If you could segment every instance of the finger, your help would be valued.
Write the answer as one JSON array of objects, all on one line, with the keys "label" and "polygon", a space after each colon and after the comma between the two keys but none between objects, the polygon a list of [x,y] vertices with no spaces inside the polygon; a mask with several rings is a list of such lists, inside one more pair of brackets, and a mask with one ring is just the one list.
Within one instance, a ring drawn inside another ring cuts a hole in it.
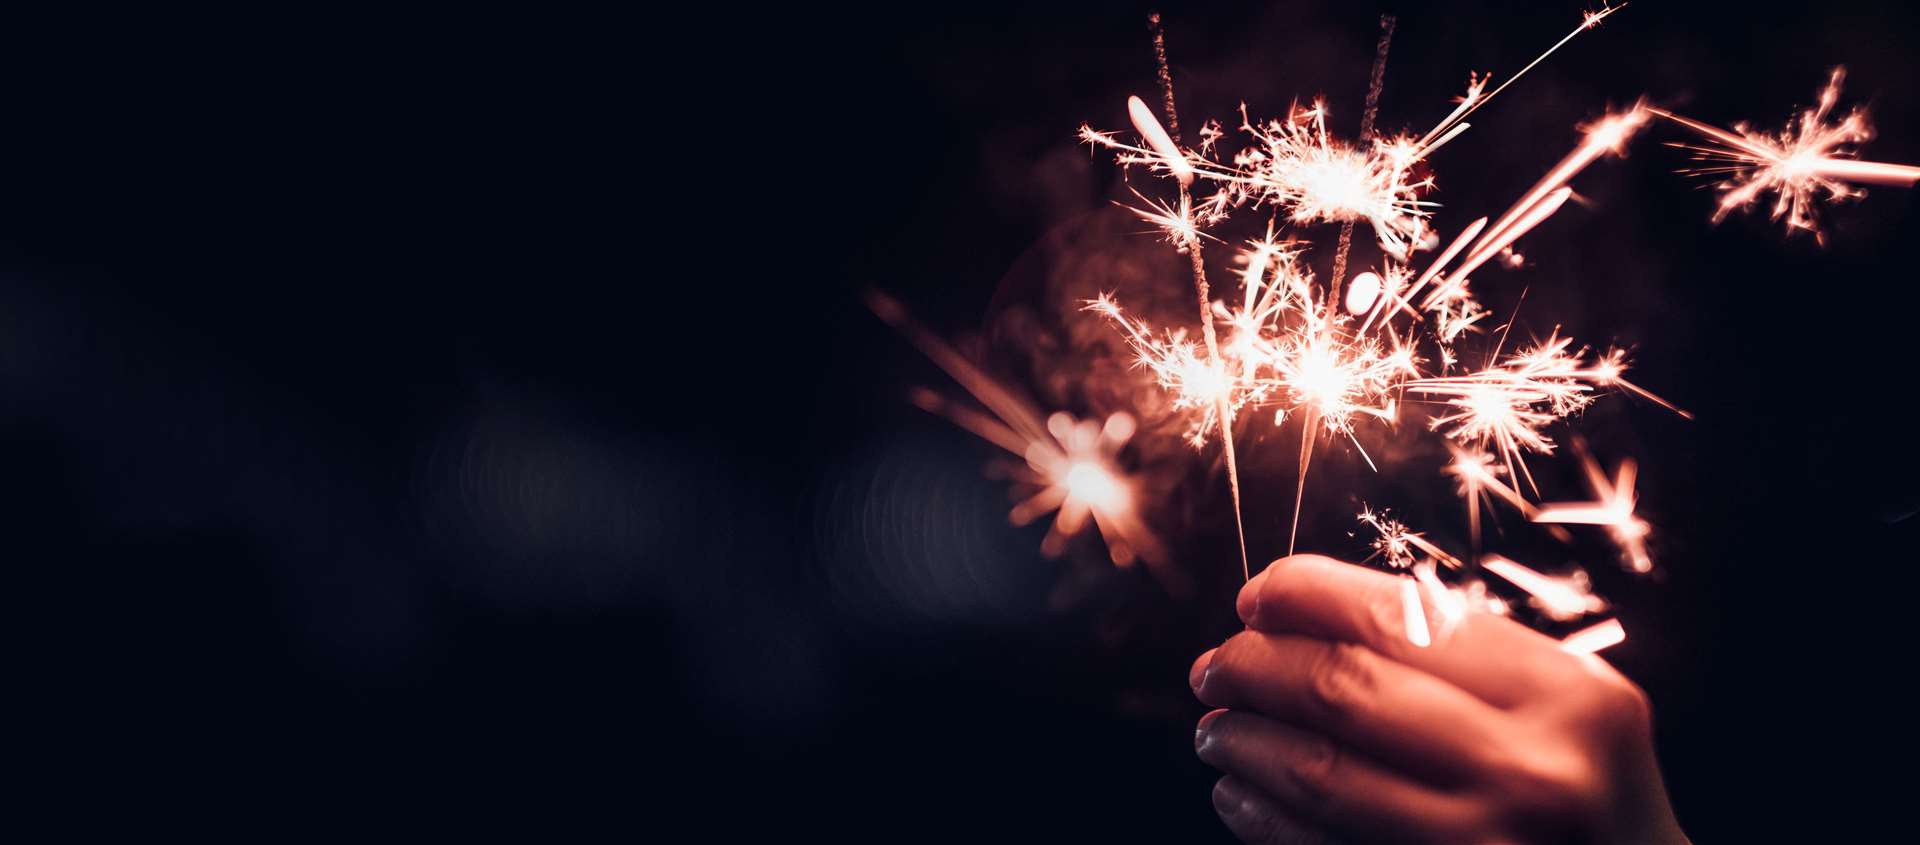
[{"label": "finger", "polygon": [[1401,577],[1315,555],[1297,555],[1275,561],[1244,586],[1237,601],[1238,612],[1248,627],[1276,634],[1299,634],[1359,644],[1447,681],[1499,707],[1514,707],[1545,691],[1563,688],[1575,667],[1555,641],[1506,618],[1483,613],[1470,613],[1448,620],[1428,601],[1423,601],[1433,635],[1431,645],[1417,646],[1407,637]]},{"label": "finger", "polygon": [[1385,763],[1441,783],[1465,778],[1489,761],[1483,758],[1495,747],[1503,712],[1443,680],[1382,656],[1362,646],[1291,635],[1272,635],[1250,630],[1236,635],[1210,654],[1198,674],[1197,697],[1211,706],[1251,710],[1327,737]]},{"label": "finger", "polygon": [[1291,819],[1269,799],[1231,776],[1218,781],[1213,791],[1213,801],[1217,813],[1231,832],[1246,845],[1339,845],[1336,841]]},{"label": "finger", "polygon": [[1196,752],[1203,761],[1267,795],[1285,813],[1321,829],[1343,834],[1360,834],[1367,839],[1408,839],[1411,832],[1422,831],[1432,834],[1413,838],[1445,838],[1440,832],[1466,830],[1471,807],[1455,797],[1403,776],[1321,737],[1251,713],[1220,710],[1203,717],[1196,733]]}]

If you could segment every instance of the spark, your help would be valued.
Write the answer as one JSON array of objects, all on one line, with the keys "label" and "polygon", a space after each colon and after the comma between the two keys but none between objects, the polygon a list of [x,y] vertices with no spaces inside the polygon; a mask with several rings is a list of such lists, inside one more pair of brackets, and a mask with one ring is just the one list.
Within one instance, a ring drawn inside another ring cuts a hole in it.
[{"label": "spark", "polygon": [[1194,178],[1194,171],[1185,156],[1143,100],[1137,96],[1130,96],[1127,103],[1130,118],[1136,129],[1158,157],[1156,164],[1163,168],[1183,186],[1190,186]]},{"label": "spark", "polygon": [[1407,391],[1435,398],[1450,409],[1430,419],[1429,426],[1456,442],[1491,449],[1504,463],[1510,477],[1529,478],[1522,452],[1550,454],[1556,449],[1553,439],[1542,431],[1546,426],[1581,411],[1591,403],[1597,390],[1617,386],[1648,398],[1686,417],[1686,412],[1621,377],[1626,367],[1624,353],[1616,350],[1590,358],[1586,348],[1569,351],[1573,340],[1556,332],[1547,340],[1513,355],[1498,365],[1463,375],[1414,379],[1406,383]]},{"label": "spark", "polygon": [[1631,459],[1621,461],[1612,479],[1608,478],[1590,455],[1581,449],[1579,454],[1587,484],[1595,499],[1589,502],[1544,504],[1530,517],[1535,523],[1584,524],[1605,527],[1634,572],[1644,573],[1652,571],[1652,562],[1646,550],[1645,540],[1650,531],[1649,525],[1634,514],[1637,464]]},{"label": "spark", "polygon": [[[1851,148],[1865,138],[1864,115],[1828,126],[1840,76],[1790,138],[1723,132],[1638,102],[1580,126],[1571,149],[1499,213],[1477,218],[1444,240],[1435,223],[1437,182],[1429,158],[1470,129],[1466,119],[1574,38],[1613,16],[1624,4],[1586,13],[1573,30],[1491,90],[1495,77],[1469,73],[1466,94],[1425,134],[1374,134],[1373,115],[1393,21],[1384,17],[1362,130],[1349,140],[1328,130],[1332,112],[1325,100],[1295,101],[1278,118],[1256,119],[1243,102],[1236,133],[1212,121],[1198,129],[1196,146],[1183,146],[1158,15],[1150,17],[1164,108],[1136,96],[1125,103],[1132,134],[1080,127],[1080,141],[1178,188],[1159,195],[1129,187],[1140,202],[1126,206],[1190,259],[1201,324],[1166,327],[1138,318],[1106,292],[1083,305],[1119,330],[1134,367],[1150,376],[1188,423],[1184,439],[1199,449],[1218,436],[1233,494],[1236,526],[1242,525],[1234,420],[1270,418],[1276,428],[1298,421],[1299,439],[1289,552],[1296,539],[1311,464],[1319,442],[1345,440],[1374,471],[1392,473],[1408,451],[1397,448],[1383,464],[1367,451],[1379,431],[1398,435],[1401,419],[1417,419],[1452,455],[1441,471],[1454,480],[1468,512],[1474,567],[1380,509],[1363,508],[1358,520],[1373,531],[1371,561],[1406,574],[1401,591],[1409,639],[1426,647],[1469,613],[1508,613],[1509,605],[1476,574],[1482,569],[1522,590],[1543,615],[1562,622],[1605,611],[1582,570],[1552,576],[1480,549],[1482,515],[1505,505],[1560,540],[1571,542],[1567,523],[1606,527],[1630,569],[1647,572],[1646,522],[1633,514],[1636,466],[1625,460],[1609,478],[1579,449],[1593,501],[1543,504],[1529,462],[1558,455],[1563,425],[1609,393],[1636,395],[1686,417],[1688,412],[1627,379],[1626,352],[1578,345],[1556,327],[1547,339],[1502,354],[1516,317],[1497,327],[1471,282],[1481,266],[1526,267],[1518,242],[1565,210],[1580,174],[1604,158],[1618,155],[1656,117],[1667,117],[1705,133],[1735,168],[1724,204],[1740,207],[1762,190],[1833,192],[1861,182],[1913,184],[1920,169],[1855,160]],[[1091,422],[1056,416],[1049,421],[1048,441],[1057,449],[1027,461],[1044,483],[1035,507],[1061,502],[1058,527],[1138,503],[1107,452],[1085,450]],[[1343,271],[1318,280],[1305,263],[1307,232],[1324,225],[1342,231],[1333,266],[1344,268],[1348,231],[1361,222],[1371,227],[1383,257],[1349,279]],[[1234,257],[1239,292],[1215,300],[1207,281],[1205,243],[1225,244],[1227,218],[1249,211],[1267,216],[1266,236],[1246,241]],[[1595,651],[1625,637],[1616,620],[1568,638],[1569,649]],[[1485,332],[1491,351],[1465,345]],[[1788,144],[1812,144],[1813,154],[1801,154]],[[1068,516],[1067,502],[1092,516]]]},{"label": "spark", "polygon": [[[1290,107],[1285,118],[1255,122],[1242,104],[1240,129],[1251,142],[1228,162],[1210,156],[1213,140],[1225,133],[1214,123],[1201,130],[1207,141],[1201,150],[1182,149],[1138,96],[1128,98],[1128,113],[1141,142],[1128,144],[1115,133],[1081,125],[1080,142],[1113,150],[1122,166],[1139,165],[1174,178],[1184,191],[1204,179],[1214,184],[1216,192],[1189,212],[1202,224],[1223,219],[1230,208],[1249,203],[1274,207],[1295,224],[1368,222],[1384,252],[1405,261],[1415,249],[1430,248],[1435,240],[1426,219],[1437,204],[1420,198],[1435,186],[1432,177],[1416,177],[1416,166],[1470,127],[1463,118],[1480,108],[1566,43],[1624,5],[1588,14],[1581,24],[1492,92],[1482,95],[1489,79],[1473,75],[1458,106],[1423,136],[1370,137],[1354,144],[1334,139],[1325,127],[1329,110],[1324,100]],[[1155,16],[1156,56],[1165,55]],[[1619,130],[1621,125],[1603,122],[1596,129]],[[1599,142],[1611,140],[1597,132]]]},{"label": "spark", "polygon": [[1604,601],[1592,593],[1585,573],[1577,570],[1570,576],[1550,576],[1498,555],[1487,555],[1481,562],[1482,568],[1499,576],[1528,594],[1532,604],[1550,619],[1562,621],[1604,611],[1607,606]]},{"label": "spark", "polygon": [[1864,183],[1910,187],[1920,180],[1920,167],[1855,159],[1856,147],[1873,135],[1864,109],[1856,108],[1837,120],[1832,119],[1845,71],[1835,67],[1815,106],[1801,112],[1784,128],[1776,133],[1759,132],[1740,122],[1729,131],[1664,110],[1653,112],[1705,136],[1705,144],[1672,143],[1668,145],[1686,150],[1706,166],[1684,169],[1681,173],[1725,177],[1718,185],[1721,194],[1712,219],[1717,224],[1735,210],[1746,209],[1769,191],[1775,196],[1770,219],[1783,220],[1788,232],[1807,231],[1824,243],[1816,212],[1819,201],[1838,202],[1865,196],[1855,185]]},{"label": "spark", "polygon": [[1122,329],[1135,353],[1135,365],[1151,371],[1156,383],[1168,393],[1174,408],[1198,412],[1185,437],[1196,449],[1204,446],[1210,431],[1216,430],[1219,407],[1237,408],[1264,395],[1259,389],[1233,377],[1229,368],[1209,359],[1200,345],[1187,340],[1184,328],[1157,334],[1148,325],[1127,315],[1111,297],[1105,294],[1086,303],[1084,309],[1103,315]]},{"label": "spark", "polygon": [[1115,564],[1127,565],[1140,558],[1157,569],[1169,560],[1164,548],[1141,514],[1139,482],[1120,469],[1116,458],[1136,432],[1136,422],[1126,413],[1109,414],[1103,421],[1077,420],[1063,411],[1047,416],[1043,424],[1039,412],[910,317],[898,301],[883,293],[871,290],[866,299],[872,311],[898,330],[987,409],[983,411],[919,388],[909,397],[916,404],[1024,460],[1012,473],[1016,480],[1036,490],[1011,510],[1009,520],[1023,526],[1051,513],[1057,514],[1041,544],[1042,553],[1056,557],[1091,521],[1098,529]]},{"label": "spark", "polygon": [[1235,157],[1236,170],[1228,189],[1235,200],[1251,200],[1281,208],[1294,224],[1368,221],[1384,251],[1402,259],[1428,237],[1426,218],[1433,203],[1421,200],[1420,195],[1434,186],[1431,178],[1415,179],[1412,166],[1425,155],[1411,138],[1371,139],[1364,148],[1332,140],[1326,128],[1328,109],[1323,101],[1315,101],[1309,108],[1291,107],[1287,119],[1253,123],[1242,108],[1242,129],[1255,144]]},{"label": "spark", "polygon": [[[1163,157],[1178,156],[1178,121],[1172,77],[1165,47],[1165,36],[1159,13],[1151,12],[1148,19],[1155,54],[1157,75],[1171,132],[1161,131],[1157,120],[1137,97],[1130,101],[1130,114],[1137,127],[1149,135],[1149,143],[1159,147]],[[1214,408],[1221,439],[1222,454],[1228,479],[1244,580],[1251,580],[1250,563],[1246,548],[1240,481],[1233,438],[1233,409],[1224,398],[1216,398]],[[1209,317],[1211,300],[1200,241],[1193,239],[1184,251],[1189,257],[1208,365],[1217,370],[1221,365],[1221,358],[1213,325]],[[1182,212],[1190,208],[1192,173],[1184,166],[1169,163],[1169,170],[1176,176]],[[1211,147],[1212,133],[1203,129],[1202,136],[1208,139],[1206,146]]]},{"label": "spark", "polygon": [[1150,199],[1134,190],[1142,205],[1138,206],[1116,203],[1159,229],[1167,241],[1184,254],[1197,246],[1200,237],[1211,237],[1200,230],[1200,225],[1192,210],[1190,198],[1183,195],[1176,205]]},{"label": "spark", "polygon": [[1377,556],[1382,556],[1391,568],[1408,569],[1415,566],[1419,553],[1426,555],[1428,561],[1438,561],[1456,570],[1463,565],[1460,560],[1425,538],[1423,534],[1410,531],[1404,524],[1387,516],[1385,512],[1377,512],[1365,507],[1356,517],[1375,532],[1376,537],[1372,544]]},{"label": "spark", "polygon": [[1424,648],[1431,645],[1432,639],[1427,623],[1425,610],[1422,604],[1419,587],[1416,581],[1411,578],[1404,578],[1399,581],[1406,635],[1409,641],[1417,647]]},{"label": "spark", "polygon": [[1530,518],[1535,512],[1534,507],[1512,487],[1501,481],[1496,474],[1493,456],[1483,451],[1463,448],[1449,444],[1453,459],[1443,471],[1456,479],[1457,491],[1466,505],[1469,527],[1469,536],[1476,552],[1481,544],[1481,512],[1483,507],[1491,511],[1491,503],[1487,496],[1492,494]]},{"label": "spark", "polygon": [[1626,635],[1624,628],[1617,619],[1608,619],[1568,635],[1560,641],[1560,649],[1575,654],[1591,654],[1625,641]]}]

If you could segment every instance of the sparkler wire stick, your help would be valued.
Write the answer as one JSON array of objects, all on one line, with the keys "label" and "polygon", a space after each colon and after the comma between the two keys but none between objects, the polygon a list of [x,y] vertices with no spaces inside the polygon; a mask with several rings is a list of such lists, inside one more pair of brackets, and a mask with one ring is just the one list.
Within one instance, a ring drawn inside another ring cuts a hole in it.
[{"label": "sparkler wire stick", "polygon": [[[1217,394],[1214,398],[1234,513],[1244,580],[1250,580],[1250,567],[1246,546],[1241,500],[1241,490],[1233,441],[1233,408],[1224,395]],[[1197,236],[1186,243],[1193,275],[1203,336],[1208,355],[1208,366],[1217,372],[1222,365],[1212,317],[1211,301],[1200,240]],[[1168,134],[1174,143],[1178,143],[1179,131],[1174,92],[1165,46],[1164,31],[1158,11],[1149,13],[1149,27],[1153,40],[1158,79],[1163,91]],[[1192,178],[1190,168],[1183,179],[1177,179],[1182,211],[1191,207],[1190,183]],[[1178,156],[1168,156],[1180,163],[1168,165],[1176,168],[1186,163]]]},{"label": "sparkler wire stick", "polygon": [[[1393,15],[1382,15],[1380,21],[1381,29],[1371,70],[1358,142],[1365,143],[1372,134],[1377,115],[1379,98],[1383,87],[1385,64],[1396,21]],[[1317,411],[1309,410],[1302,427],[1295,498],[1289,536],[1288,555],[1295,553],[1300,512],[1304,499],[1304,487],[1311,459],[1314,440],[1318,436],[1319,418]],[[1340,227],[1326,299],[1329,320],[1340,302],[1340,291],[1350,248],[1354,220],[1348,218]],[[1418,604],[1417,593],[1410,593],[1415,608]]]},{"label": "sparkler wire stick", "polygon": [[[1381,29],[1371,70],[1368,91],[1366,95],[1361,127],[1356,140],[1363,145],[1373,134],[1384,78],[1384,69],[1390,43],[1395,28],[1396,18],[1391,15],[1382,15],[1380,21]],[[1334,257],[1327,301],[1330,307],[1339,300],[1339,292],[1344,278],[1355,220],[1349,219],[1341,224]]]}]

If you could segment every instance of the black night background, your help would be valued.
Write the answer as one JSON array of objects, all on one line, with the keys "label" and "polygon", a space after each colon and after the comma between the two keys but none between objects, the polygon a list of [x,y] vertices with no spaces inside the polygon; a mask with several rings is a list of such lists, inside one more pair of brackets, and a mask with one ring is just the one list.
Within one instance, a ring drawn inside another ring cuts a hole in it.
[{"label": "black night background", "polygon": [[[229,832],[263,840],[319,831],[525,830],[543,839],[973,841],[1231,841],[1207,800],[1215,774],[1193,756],[1189,662],[1237,628],[1230,601],[1240,578],[1224,490],[1195,458],[1166,533],[1194,591],[1178,598],[1140,569],[1114,569],[1088,534],[1059,561],[1038,554],[1042,526],[1007,526],[1005,486],[981,471],[994,449],[905,401],[912,386],[958,391],[861,302],[878,287],[1027,390],[1047,390],[1018,368],[1071,313],[1041,300],[1072,247],[1098,237],[1181,271],[1120,209],[1122,171],[1074,140],[1080,123],[1122,128],[1126,96],[1154,86],[1145,5],[1126,2],[612,12],[548,8],[75,8],[0,14],[0,432],[14,683],[31,755],[14,766],[72,826]],[[1604,581],[1630,636],[1605,656],[1652,695],[1661,762],[1679,819],[1697,842],[1880,840],[1908,801],[1910,636],[1920,474],[1910,409],[1917,195],[1888,186],[1828,211],[1826,247],[1752,213],[1709,224],[1713,199],[1658,130],[1579,178],[1583,200],[1522,242],[1530,267],[1483,274],[1502,315],[1527,288],[1520,329],[1632,347],[1638,381],[1697,413],[1692,423],[1622,400],[1589,414],[1595,445],[1642,459],[1643,512],[1659,530],[1659,578]],[[1781,122],[1844,63],[1846,100],[1871,106],[1875,160],[1920,163],[1920,18],[1906,5],[1836,2],[1778,7],[1637,0],[1503,94],[1435,163],[1449,226],[1502,207],[1575,142],[1575,125],[1643,96],[1715,121]],[[1322,93],[1351,133],[1381,12],[1399,15],[1380,111],[1386,127],[1428,125],[1475,70],[1510,73],[1579,20],[1575,2],[1162,4],[1184,114],[1230,118],[1243,98],[1259,114]],[[1283,553],[1292,464],[1278,440],[1271,472],[1249,487],[1249,544],[1259,561]],[[1349,502],[1333,498],[1302,532],[1328,553],[1356,557]]]}]

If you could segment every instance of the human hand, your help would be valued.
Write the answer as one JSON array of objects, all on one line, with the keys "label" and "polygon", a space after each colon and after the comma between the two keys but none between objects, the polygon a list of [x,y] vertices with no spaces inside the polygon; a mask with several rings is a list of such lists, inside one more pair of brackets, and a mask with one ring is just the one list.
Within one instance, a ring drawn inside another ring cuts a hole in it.
[{"label": "human hand", "polygon": [[1215,807],[1234,834],[1251,845],[1341,841],[1464,843],[1686,843],[1673,815],[1653,755],[1649,701],[1638,687],[1597,657],[1563,652],[1556,641],[1503,617],[1472,613],[1424,648],[1405,637],[1398,577],[1318,556],[1300,555],[1278,560],[1243,587],[1236,606],[1248,629],[1199,657],[1189,677],[1198,698],[1217,709],[1200,720],[1195,743],[1201,759],[1228,774],[1214,788]]}]

